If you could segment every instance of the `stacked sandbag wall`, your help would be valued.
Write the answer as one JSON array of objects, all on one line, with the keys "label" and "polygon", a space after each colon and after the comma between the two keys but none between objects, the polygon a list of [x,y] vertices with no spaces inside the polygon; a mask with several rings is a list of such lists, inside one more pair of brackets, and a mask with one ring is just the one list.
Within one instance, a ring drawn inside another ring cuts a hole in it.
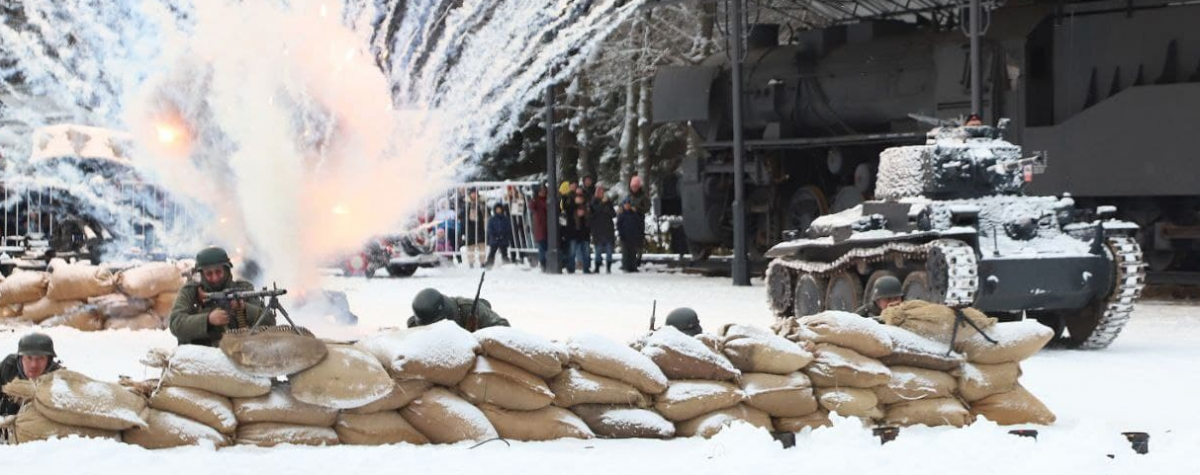
[{"label": "stacked sandbag wall", "polygon": [[51,263],[47,271],[16,271],[0,283],[0,321],[44,326],[68,326],[83,331],[95,331],[107,329],[158,329],[165,328],[178,291],[185,282],[184,276],[188,270],[185,263],[154,262],[116,271],[104,267],[78,263],[71,264],[58,260]]}]

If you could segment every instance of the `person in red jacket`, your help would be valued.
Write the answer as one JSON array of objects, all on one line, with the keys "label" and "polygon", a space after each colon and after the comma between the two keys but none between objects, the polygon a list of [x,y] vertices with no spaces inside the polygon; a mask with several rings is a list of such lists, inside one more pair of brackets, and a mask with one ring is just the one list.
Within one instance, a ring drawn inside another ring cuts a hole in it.
[{"label": "person in red jacket", "polygon": [[540,185],[537,190],[536,197],[530,203],[530,209],[532,210],[533,230],[534,237],[538,251],[538,257],[541,268],[544,270],[546,266],[547,238],[547,198],[548,192],[545,185]]}]

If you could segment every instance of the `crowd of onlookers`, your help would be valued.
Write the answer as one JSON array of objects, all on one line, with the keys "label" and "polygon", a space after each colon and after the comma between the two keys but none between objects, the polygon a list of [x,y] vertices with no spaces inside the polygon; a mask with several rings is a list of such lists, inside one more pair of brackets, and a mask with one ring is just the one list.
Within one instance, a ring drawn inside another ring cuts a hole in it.
[{"label": "crowd of onlookers", "polygon": [[433,225],[433,251],[470,266],[492,267],[498,254],[505,263],[527,256],[520,251],[536,249],[537,265],[545,270],[548,252],[552,246],[557,246],[561,269],[569,273],[579,270],[584,273],[611,272],[618,241],[622,258],[621,269],[627,272],[637,272],[645,238],[645,215],[650,209],[651,201],[638,176],[631,178],[626,195],[618,198],[588,175],[580,182],[564,181],[559,184],[558,219],[558,242],[548,243],[548,187],[543,183],[533,188],[508,184],[489,198],[480,197],[479,188],[467,188],[437,202],[436,209],[423,219]]}]

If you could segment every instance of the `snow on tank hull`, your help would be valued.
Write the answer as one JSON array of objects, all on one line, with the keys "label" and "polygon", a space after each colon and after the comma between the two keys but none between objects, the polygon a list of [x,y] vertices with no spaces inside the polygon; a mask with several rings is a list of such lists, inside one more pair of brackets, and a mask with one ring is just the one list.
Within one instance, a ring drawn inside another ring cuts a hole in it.
[{"label": "snow on tank hull", "polygon": [[874,281],[889,274],[901,280],[906,297],[959,306],[972,306],[1004,318],[1034,317],[1080,348],[1102,348],[1111,343],[1130,316],[1133,303],[1140,295],[1144,278],[1141,252],[1133,236],[1137,229],[1132,223],[1104,219],[1100,210],[1077,209],[1070,198],[1020,196],[1037,160],[1022,158],[1020,148],[999,139],[999,130],[989,127],[934,128],[928,145],[888,149],[882,154],[877,195],[884,197],[843,212],[820,218],[807,229],[804,238],[781,243],[766,253],[773,259],[766,275],[771,306],[779,316],[806,315],[828,309],[854,311],[874,300],[870,294]]}]

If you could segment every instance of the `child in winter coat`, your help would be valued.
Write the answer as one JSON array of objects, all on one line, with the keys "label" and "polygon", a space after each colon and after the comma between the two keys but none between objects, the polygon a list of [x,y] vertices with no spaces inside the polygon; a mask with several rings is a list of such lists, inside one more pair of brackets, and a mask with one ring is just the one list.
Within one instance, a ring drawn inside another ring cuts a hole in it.
[{"label": "child in winter coat", "polygon": [[504,264],[509,262],[507,252],[511,243],[512,231],[511,223],[509,217],[505,212],[504,204],[496,204],[493,209],[493,214],[489,219],[487,225],[487,239],[489,250],[484,267],[491,268],[494,262],[495,253],[499,250]]}]

